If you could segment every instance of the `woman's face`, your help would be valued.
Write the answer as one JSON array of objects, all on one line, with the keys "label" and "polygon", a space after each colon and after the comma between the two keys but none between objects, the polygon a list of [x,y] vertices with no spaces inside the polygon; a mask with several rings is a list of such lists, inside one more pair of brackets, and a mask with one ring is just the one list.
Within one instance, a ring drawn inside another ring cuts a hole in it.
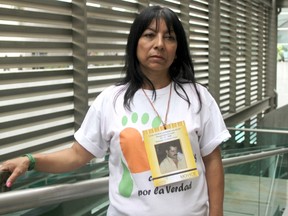
[{"label": "woman's face", "polygon": [[177,39],[172,27],[169,35],[169,31],[163,18],[159,20],[158,26],[157,27],[155,18],[143,33],[139,39],[137,47],[137,57],[140,64],[140,67],[143,73],[148,76],[152,73],[162,73],[167,74],[170,66],[173,62],[176,57]]}]

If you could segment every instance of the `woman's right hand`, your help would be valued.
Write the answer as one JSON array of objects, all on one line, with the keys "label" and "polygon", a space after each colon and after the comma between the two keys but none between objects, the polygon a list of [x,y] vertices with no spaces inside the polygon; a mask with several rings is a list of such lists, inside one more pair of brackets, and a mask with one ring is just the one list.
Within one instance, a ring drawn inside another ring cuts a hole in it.
[{"label": "woman's right hand", "polygon": [[20,157],[8,160],[3,162],[0,166],[0,171],[9,171],[11,174],[9,178],[8,178],[6,182],[6,186],[9,188],[13,185],[17,178],[25,173],[28,169],[30,162],[28,158],[29,157],[24,156],[22,157]]}]

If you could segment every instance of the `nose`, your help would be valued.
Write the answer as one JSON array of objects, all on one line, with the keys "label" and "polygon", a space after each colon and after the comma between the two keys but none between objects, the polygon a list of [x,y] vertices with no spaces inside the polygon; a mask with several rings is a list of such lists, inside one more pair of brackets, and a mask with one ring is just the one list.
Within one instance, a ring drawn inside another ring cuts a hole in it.
[{"label": "nose", "polygon": [[162,35],[159,35],[159,33],[155,39],[155,49],[163,50],[164,48],[164,41]]}]

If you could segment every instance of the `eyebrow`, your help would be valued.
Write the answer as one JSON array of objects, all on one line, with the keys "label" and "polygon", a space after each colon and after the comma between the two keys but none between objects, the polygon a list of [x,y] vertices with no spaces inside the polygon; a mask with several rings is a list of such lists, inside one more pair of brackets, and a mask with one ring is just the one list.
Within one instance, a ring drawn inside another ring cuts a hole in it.
[{"label": "eyebrow", "polygon": [[[149,26],[144,30],[147,31],[145,30],[150,30],[156,32],[157,32],[157,29]],[[172,34],[170,33],[175,33],[174,29],[172,28],[170,28],[170,32],[168,28],[167,31],[164,33],[168,32],[166,33]]]}]

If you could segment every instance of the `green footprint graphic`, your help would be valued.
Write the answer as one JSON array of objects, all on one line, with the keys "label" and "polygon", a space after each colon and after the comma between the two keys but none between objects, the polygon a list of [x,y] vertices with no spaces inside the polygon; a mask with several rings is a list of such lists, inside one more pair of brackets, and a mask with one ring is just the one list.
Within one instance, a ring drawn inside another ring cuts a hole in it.
[{"label": "green footprint graphic", "polygon": [[119,185],[119,191],[122,196],[126,197],[130,197],[133,190],[133,180],[129,171],[127,167],[121,159],[121,163],[123,167],[123,173],[121,181]]}]

